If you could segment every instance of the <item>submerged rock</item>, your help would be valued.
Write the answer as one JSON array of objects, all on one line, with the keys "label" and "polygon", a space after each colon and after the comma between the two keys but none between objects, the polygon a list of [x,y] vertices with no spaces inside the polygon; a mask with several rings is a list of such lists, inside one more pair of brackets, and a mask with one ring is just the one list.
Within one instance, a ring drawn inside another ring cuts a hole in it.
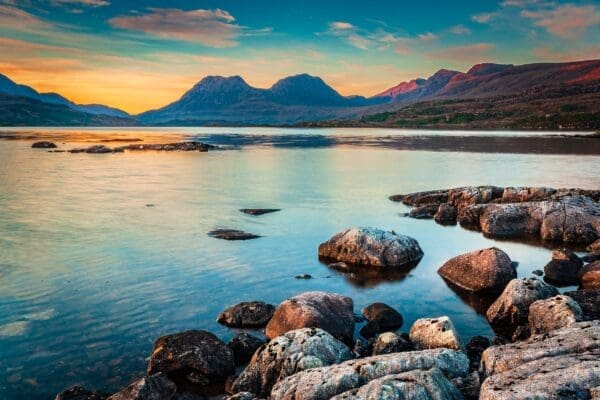
[{"label": "submerged rock", "polygon": [[224,325],[231,327],[245,328],[250,327],[265,327],[275,311],[275,306],[264,302],[256,301],[250,302],[243,302],[228,308],[219,314],[216,321]]},{"label": "submerged rock", "polygon": [[600,289],[600,261],[596,261],[587,265],[580,271],[580,275],[581,287],[585,289]]},{"label": "submerged rock", "polygon": [[583,265],[582,261],[576,254],[569,250],[565,249],[557,250],[552,252],[552,259],[544,268],[545,278],[549,281],[558,284],[577,284],[579,281],[579,272]]},{"label": "submerged rock", "polygon": [[248,233],[240,230],[228,229],[217,229],[208,233],[209,236],[220,239],[227,240],[246,240],[260,238],[261,236],[254,234]]},{"label": "submerged rock", "polygon": [[92,391],[80,386],[74,386],[57,395],[55,400],[107,400],[108,394]]},{"label": "submerged rock", "polygon": [[263,215],[268,213],[272,213],[277,212],[282,210],[280,209],[240,209],[241,212],[246,214],[258,216],[259,215]]},{"label": "submerged rock", "polygon": [[583,320],[583,313],[577,302],[568,296],[563,295],[559,295],[547,299],[535,301],[529,308],[529,325],[531,334],[547,333],[553,330],[567,327]]},{"label": "submerged rock", "polygon": [[[48,149],[53,148],[57,148],[56,144],[52,142],[48,141],[40,141],[33,143],[31,147],[34,148]],[[72,388],[74,389],[77,388],[82,389],[79,387]]]},{"label": "submerged rock", "polygon": [[249,361],[256,350],[262,346],[266,342],[258,338],[247,333],[237,333],[231,340],[227,345],[232,349],[236,365],[240,365],[245,363]]},{"label": "submerged rock", "polygon": [[381,331],[396,330],[402,327],[403,321],[402,315],[397,311],[391,307],[381,302],[377,302],[369,305],[361,310],[362,314],[366,319],[368,321],[377,323],[378,327]]},{"label": "submerged rock", "polygon": [[320,245],[318,251],[319,256],[326,259],[344,262],[354,265],[381,268],[392,268],[408,266],[417,262],[422,258],[423,253],[417,241],[411,237],[373,228],[351,228],[334,235],[330,240]]},{"label": "submerged rock", "polygon": [[394,199],[401,201],[407,205],[413,206],[417,206],[427,204],[437,204],[446,203],[448,200],[448,196],[449,190],[437,190],[427,191],[412,193],[404,195],[399,195],[391,196],[390,199],[394,201]]},{"label": "submerged rock", "polygon": [[478,250],[457,256],[446,262],[437,272],[446,279],[464,289],[476,292],[501,292],[511,280],[517,277],[515,270],[508,255],[498,248],[493,247],[486,249]]},{"label": "submerged rock", "polygon": [[575,291],[567,292],[564,294],[572,298],[578,303],[582,310],[584,319],[589,321],[590,320],[600,320],[600,288],[596,289],[582,289]]},{"label": "submerged rock", "polygon": [[288,332],[274,339],[255,353],[250,363],[235,381],[232,387],[233,392],[250,392],[263,397],[268,396],[274,384],[285,377],[298,373],[306,369],[325,366],[342,362],[352,358],[352,354],[347,346],[323,330],[316,328],[305,328]]},{"label": "submerged rock", "polygon": [[210,149],[216,148],[216,146],[194,141],[189,141],[187,142],[180,142],[164,144],[132,144],[125,146],[117,148],[121,151],[125,150],[132,151],[193,151],[206,152]]},{"label": "submerged rock", "polygon": [[168,379],[166,375],[162,373],[157,373],[157,374],[145,377],[138,380],[119,392],[107,398],[107,400],[171,400],[175,394],[177,389],[176,385]]},{"label": "submerged rock", "polygon": [[416,349],[421,349],[448,348],[450,349],[462,350],[464,347],[460,338],[449,317],[445,316],[435,318],[422,318],[414,322],[409,334],[411,340]]},{"label": "submerged rock", "polygon": [[351,298],[337,294],[315,291],[317,292],[306,292],[286,300],[279,305],[268,324],[265,331],[266,336],[271,339],[293,330],[301,328],[313,327],[322,329],[328,332],[336,338],[346,343],[352,343],[354,328],[353,302]]},{"label": "submerged rock", "polygon": [[373,344],[372,355],[377,355],[395,353],[404,352],[414,350],[413,346],[409,339],[398,334],[394,332],[386,332],[379,335]]}]

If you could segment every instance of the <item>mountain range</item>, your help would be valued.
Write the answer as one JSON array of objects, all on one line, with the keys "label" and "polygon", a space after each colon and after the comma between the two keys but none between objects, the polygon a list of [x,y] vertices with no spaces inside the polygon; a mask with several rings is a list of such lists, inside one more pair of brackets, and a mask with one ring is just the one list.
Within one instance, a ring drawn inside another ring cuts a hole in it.
[{"label": "mountain range", "polygon": [[[420,78],[398,84],[370,98],[359,96],[343,96],[318,77],[302,74],[281,79],[268,89],[252,87],[239,76],[226,77],[210,76],[204,78],[189,90],[178,100],[161,108],[132,116],[121,110],[97,104],[85,105],[77,104],[55,93],[40,93],[30,87],[17,84],[0,73],[0,125],[190,125],[290,125],[336,121],[364,121],[365,117],[398,111],[413,103],[473,99],[485,99],[515,96],[533,90],[544,96],[554,95],[570,88],[597,88],[600,80],[600,60],[562,63],[543,63],[519,65],[483,63],[475,65],[466,72],[442,69],[428,78]],[[598,97],[597,89],[592,89],[592,98]]]}]

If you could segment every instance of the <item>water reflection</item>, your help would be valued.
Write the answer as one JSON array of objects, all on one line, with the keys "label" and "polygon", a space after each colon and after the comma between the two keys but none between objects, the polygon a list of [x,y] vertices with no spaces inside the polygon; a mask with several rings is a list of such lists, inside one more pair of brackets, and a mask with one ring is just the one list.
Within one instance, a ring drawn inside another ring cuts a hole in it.
[{"label": "water reflection", "polygon": [[338,268],[332,260],[320,257],[319,261],[334,273],[342,276],[352,285],[359,288],[366,288],[373,287],[386,282],[390,283],[393,282],[401,281],[408,277],[413,269],[417,266],[419,262],[412,263],[402,268],[372,268],[347,265],[342,269]]}]

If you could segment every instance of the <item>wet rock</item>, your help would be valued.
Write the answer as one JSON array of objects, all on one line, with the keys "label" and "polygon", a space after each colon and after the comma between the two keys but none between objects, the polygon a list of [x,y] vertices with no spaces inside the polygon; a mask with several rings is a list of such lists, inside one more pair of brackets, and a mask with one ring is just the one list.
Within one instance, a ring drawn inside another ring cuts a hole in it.
[{"label": "wet rock", "polygon": [[434,218],[435,221],[440,224],[455,224],[457,221],[457,209],[453,205],[445,204],[440,204]]},{"label": "wet rock", "polygon": [[55,400],[104,400],[108,398],[108,394],[101,393],[89,390],[83,387],[79,386],[74,386],[57,395]]},{"label": "wet rock", "polygon": [[463,350],[463,344],[449,317],[443,316],[437,318],[423,318],[415,321],[409,333],[409,337],[416,349],[423,349],[446,348],[458,350]]},{"label": "wet rock", "polygon": [[532,334],[547,333],[553,330],[570,326],[578,322],[583,320],[583,313],[578,303],[570,297],[563,295],[559,295],[543,300],[539,300],[532,303],[529,309],[529,326]]},{"label": "wet rock", "polygon": [[119,392],[107,398],[107,400],[171,400],[175,394],[177,389],[176,385],[168,379],[166,375],[162,373],[158,373],[153,375],[144,377],[138,380]]},{"label": "wet rock", "polygon": [[585,320],[600,320],[600,289],[582,289],[575,291],[567,292],[564,294],[572,298],[578,303],[582,310],[583,314]]},{"label": "wet rock", "polygon": [[305,328],[288,332],[272,340],[265,346],[256,352],[248,366],[235,381],[232,388],[233,392],[251,392],[262,397],[268,396],[274,384],[280,380],[288,376],[310,368],[320,367],[339,363],[351,359],[352,355],[348,347],[323,330],[315,328]]},{"label": "wet rock", "polygon": [[527,326],[529,307],[534,301],[541,300],[558,295],[558,291],[554,287],[547,285],[536,278],[526,278],[522,279],[512,279],[502,293],[490,307],[486,313],[488,321],[497,330],[506,332],[510,337],[519,326]]},{"label": "wet rock", "polygon": [[449,189],[444,189],[442,190],[437,190],[418,192],[402,195],[396,195],[389,198],[396,197],[401,196],[400,199],[404,204],[412,206],[418,206],[426,204],[437,204],[446,203],[448,200]]},{"label": "wet rock", "polygon": [[148,374],[152,375],[162,371],[182,389],[189,387],[194,389],[193,391],[200,393],[212,394],[221,390],[227,377],[235,371],[233,353],[230,348],[210,332],[199,330],[191,330],[158,338],[155,343],[148,367]]},{"label": "wet rock", "polygon": [[243,302],[228,308],[219,314],[217,318],[218,323],[231,327],[245,328],[254,327],[265,327],[275,311],[275,306],[259,301],[253,301],[251,302]]},{"label": "wet rock", "polygon": [[600,251],[595,251],[581,257],[581,260],[586,263],[592,263],[598,261],[600,261]]},{"label": "wet rock", "polygon": [[569,250],[565,249],[557,250],[552,252],[552,259],[544,268],[544,272],[546,280],[558,284],[577,284],[579,281],[579,272],[583,265],[582,261],[576,254]]},{"label": "wet rock", "polygon": [[377,355],[394,353],[403,352],[414,350],[412,343],[404,337],[394,332],[386,332],[379,335],[375,341],[373,345],[373,349],[372,354]]},{"label": "wet rock", "polygon": [[464,207],[458,211],[457,218],[458,223],[463,227],[468,228],[480,228],[480,220],[481,216],[487,207],[486,203],[473,205]]},{"label": "wet rock", "polygon": [[358,400],[401,399],[426,400],[436,399],[451,400],[462,400],[463,398],[459,391],[444,375],[438,368],[433,368],[426,371],[420,370],[415,370],[399,374],[385,376],[371,381],[362,387],[345,392],[331,398],[333,400]]},{"label": "wet rock", "polygon": [[391,307],[381,302],[377,302],[369,305],[361,310],[362,314],[366,319],[367,321],[376,322],[381,331],[396,330],[402,327],[403,321],[402,315],[397,311]]},{"label": "wet rock", "polygon": [[502,203],[514,203],[536,201],[545,200],[549,199],[552,195],[556,193],[556,189],[545,187],[508,187],[504,189],[502,196]]},{"label": "wet rock", "polygon": [[255,234],[248,233],[240,230],[228,229],[215,229],[217,230],[209,231],[208,235],[215,238],[226,240],[247,240],[254,239],[262,237]]},{"label": "wet rock", "polygon": [[600,289],[600,261],[596,261],[587,265],[580,271],[580,275],[581,287],[585,289]]},{"label": "wet rock", "polygon": [[470,370],[477,371],[479,368],[481,358],[483,351],[492,345],[492,343],[487,337],[481,336],[473,336],[467,344],[466,347],[467,356],[469,357],[470,365]]},{"label": "wet rock", "polygon": [[538,276],[542,276],[544,274],[543,271],[538,269],[539,270],[534,270],[533,269],[532,274]]},{"label": "wet rock", "polygon": [[311,327],[320,328],[328,332],[336,338],[346,343],[351,344],[354,331],[354,325],[353,302],[351,298],[337,294],[315,291],[317,292],[306,292],[286,300],[278,306],[273,316],[267,325],[265,333],[268,338],[274,338],[294,329]]},{"label": "wet rock", "polygon": [[366,357],[371,355],[371,351],[370,350],[369,345],[366,341],[359,338],[359,339],[356,340],[354,345],[352,349],[352,353],[355,359],[356,358],[361,358]]},{"label": "wet rock", "polygon": [[600,238],[596,240],[588,246],[587,246],[586,250],[591,252],[600,251]]},{"label": "wet rock", "polygon": [[418,206],[410,210],[409,215],[407,215],[411,218],[420,219],[429,219],[434,218],[437,212],[440,205],[438,204],[425,204],[427,205]]},{"label": "wet rock", "polygon": [[276,212],[281,211],[281,209],[240,209],[241,212],[246,214],[253,215],[257,216]]},{"label": "wet rock", "polygon": [[382,331],[379,325],[376,321],[369,321],[362,327],[361,328],[359,332],[361,336],[367,339],[368,339],[372,338],[376,336]]},{"label": "wet rock", "polygon": [[40,141],[33,143],[31,147],[34,148],[48,149],[53,148],[57,148],[56,144],[52,142],[48,141]]},{"label": "wet rock", "polygon": [[501,292],[512,279],[516,278],[517,274],[511,263],[509,256],[504,252],[497,248],[493,247],[491,248],[479,250],[457,256],[446,262],[437,272],[446,279],[464,289],[476,292]]},{"label": "wet rock", "polygon": [[419,261],[422,257],[423,253],[417,241],[411,237],[373,228],[351,228],[334,235],[330,240],[319,245],[318,255],[323,258],[367,267],[386,268],[406,267]]},{"label": "wet rock", "polygon": [[312,275],[308,274],[300,274],[302,275],[297,275],[296,274],[295,279],[307,280],[305,279],[311,279],[313,278]]},{"label": "wet rock", "polygon": [[374,380],[388,376],[416,370],[428,370],[432,368],[437,368],[448,378],[467,376],[469,364],[468,359],[464,353],[448,349],[433,349],[428,350],[386,354],[347,361],[343,363],[326,367],[316,368],[297,373],[279,381],[273,388],[270,399],[275,400],[291,399],[316,400],[325,400],[339,394],[359,388]]},{"label": "wet rock", "polygon": [[113,149],[103,145],[94,145],[85,149],[85,152],[91,154],[97,154],[112,153]]},{"label": "wet rock", "polygon": [[262,346],[265,342],[258,338],[247,333],[239,333],[234,336],[228,344],[233,352],[234,358],[236,365],[241,365],[249,361],[256,350]]},{"label": "wet rock", "polygon": [[194,141],[190,141],[186,142],[180,142],[164,144],[133,144],[117,148],[122,151],[124,150],[133,151],[193,151],[206,152],[210,149],[216,148],[216,146]]}]

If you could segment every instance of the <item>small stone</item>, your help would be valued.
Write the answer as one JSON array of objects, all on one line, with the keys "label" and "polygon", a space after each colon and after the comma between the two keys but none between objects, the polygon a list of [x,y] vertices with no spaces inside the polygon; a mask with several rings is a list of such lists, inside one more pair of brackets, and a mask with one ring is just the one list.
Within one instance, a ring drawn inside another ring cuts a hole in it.
[{"label": "small stone", "polygon": [[587,265],[580,271],[580,275],[581,287],[584,289],[600,289],[600,261],[596,261]]},{"label": "small stone", "polygon": [[440,204],[438,209],[435,215],[434,214],[434,219],[437,223],[442,224],[456,224],[457,220],[457,210],[455,206],[449,204],[443,203],[445,204]]},{"label": "small stone", "polygon": [[208,233],[209,236],[220,239],[233,241],[238,240],[247,240],[254,239],[262,237],[255,234],[248,233],[240,230],[228,229],[217,229]]},{"label": "small stone", "polygon": [[308,274],[300,274],[302,275],[297,275],[296,274],[295,279],[299,279],[304,280],[311,279],[313,278],[312,275]]},{"label": "small stone", "polygon": [[600,250],[592,252],[591,252],[582,257],[581,258],[582,261],[586,263],[591,263],[596,261],[600,261]]},{"label": "small stone", "polygon": [[545,277],[549,282],[553,282],[557,284],[576,284],[580,281],[578,276],[583,264],[582,260],[573,252],[566,249],[552,251],[552,259],[544,268]]},{"label": "small stone", "polygon": [[538,276],[542,276],[544,274],[542,270],[536,269],[538,270],[534,270],[533,269],[532,274]]},{"label": "small stone", "polygon": [[394,309],[386,304],[379,302],[375,302],[362,309],[363,316],[369,321],[376,322],[380,330],[381,331],[396,330],[402,328],[403,320],[402,315]]},{"label": "small stone", "polygon": [[83,387],[79,386],[74,386],[57,395],[55,400],[104,400],[108,398],[108,394],[98,393],[100,392],[91,391]]}]

